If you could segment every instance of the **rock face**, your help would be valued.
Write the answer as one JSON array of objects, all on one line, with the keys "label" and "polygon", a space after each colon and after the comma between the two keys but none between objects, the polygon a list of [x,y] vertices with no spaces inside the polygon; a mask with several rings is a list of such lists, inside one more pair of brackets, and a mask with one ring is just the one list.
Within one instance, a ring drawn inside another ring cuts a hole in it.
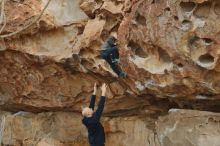
[{"label": "rock face", "polygon": [[[150,123],[154,121],[149,117],[141,118],[136,116],[111,118],[103,118],[103,123],[106,133],[106,145],[111,146],[135,146],[133,145],[148,146],[205,146],[210,145],[219,146],[220,140],[219,138],[220,134],[219,130],[220,114],[205,112],[185,110],[181,110],[171,109],[169,115],[161,117],[156,121],[156,126],[155,130]],[[52,113],[47,113],[33,114],[25,112],[19,112],[15,114],[4,113],[2,117],[4,130],[0,132],[3,136],[1,140],[6,145],[27,146],[31,145],[44,146],[83,146],[87,146],[87,132],[81,123],[81,117],[79,114],[58,112]]]},{"label": "rock face", "polygon": [[[86,129],[82,126],[80,113],[81,107],[87,105],[95,82],[100,84],[104,82],[108,84],[107,98],[103,121],[107,136],[106,146],[198,146],[212,145],[219,146],[220,141],[219,122],[219,113],[200,112],[199,110],[216,112],[220,112],[220,79],[219,73],[220,69],[219,55],[220,27],[217,23],[220,19],[220,2],[215,0],[102,0],[12,0],[0,3],[3,11],[1,15],[0,50],[0,109],[8,112],[2,112],[2,119],[0,141],[2,145],[25,146],[35,145],[40,146],[87,146]],[[118,45],[120,52],[120,64],[122,68],[128,75],[126,79],[119,79],[106,62],[99,57],[99,50],[102,43],[112,31],[118,32]],[[166,115],[171,108],[186,109],[192,110],[170,110],[170,114]],[[34,24],[26,29],[21,29],[32,23]]]},{"label": "rock face", "polygon": [[156,127],[157,135],[160,145],[165,146],[167,145],[172,146],[178,146],[176,145],[185,146],[192,146],[194,145],[199,146],[214,145],[218,146],[219,144],[219,136],[220,136],[218,124],[219,124],[219,114],[212,113],[206,112],[191,111],[177,110],[171,110],[169,115],[164,117],[159,118],[159,119],[156,123]]}]

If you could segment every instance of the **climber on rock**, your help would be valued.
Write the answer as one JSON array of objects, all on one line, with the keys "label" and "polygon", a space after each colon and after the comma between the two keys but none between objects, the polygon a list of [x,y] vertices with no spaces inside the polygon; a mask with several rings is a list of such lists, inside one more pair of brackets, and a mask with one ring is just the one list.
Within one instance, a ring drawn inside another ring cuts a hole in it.
[{"label": "climber on rock", "polygon": [[117,39],[117,34],[116,32],[112,32],[110,35],[110,36],[104,43],[101,47],[100,54],[101,58],[106,60],[111,67],[113,71],[117,74],[119,78],[123,78],[126,77],[126,73],[123,72],[120,68],[118,64],[119,64],[119,53],[118,48],[116,43]]},{"label": "climber on rock", "polygon": [[102,85],[101,88],[102,93],[100,99],[97,110],[94,113],[94,108],[95,104],[97,87],[95,82],[94,89],[94,91],[92,95],[90,101],[90,106],[82,109],[82,113],[83,117],[82,122],[86,127],[88,131],[88,137],[90,146],[104,146],[105,144],[105,136],[104,129],[101,123],[100,124],[100,119],[104,108],[106,91],[107,85],[105,84]]}]

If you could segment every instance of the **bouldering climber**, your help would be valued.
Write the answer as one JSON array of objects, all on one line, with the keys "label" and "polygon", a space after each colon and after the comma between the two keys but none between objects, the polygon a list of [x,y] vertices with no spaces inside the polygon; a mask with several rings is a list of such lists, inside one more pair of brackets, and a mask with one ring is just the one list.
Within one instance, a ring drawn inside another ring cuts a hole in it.
[{"label": "bouldering climber", "polygon": [[117,39],[117,34],[116,32],[112,32],[108,38],[101,47],[100,54],[101,58],[106,60],[111,67],[113,71],[117,74],[119,78],[122,78],[126,77],[126,73],[124,73],[121,69],[119,65],[119,53],[118,48],[116,43]]},{"label": "bouldering climber", "polygon": [[104,109],[106,91],[107,85],[105,84],[102,85],[101,88],[102,93],[99,101],[97,110],[94,113],[94,108],[95,104],[97,87],[95,82],[94,89],[94,91],[91,97],[89,107],[86,107],[82,109],[82,113],[83,117],[82,122],[86,127],[88,131],[88,138],[90,146],[104,146],[105,144],[105,136],[104,129],[100,121],[101,116]]}]

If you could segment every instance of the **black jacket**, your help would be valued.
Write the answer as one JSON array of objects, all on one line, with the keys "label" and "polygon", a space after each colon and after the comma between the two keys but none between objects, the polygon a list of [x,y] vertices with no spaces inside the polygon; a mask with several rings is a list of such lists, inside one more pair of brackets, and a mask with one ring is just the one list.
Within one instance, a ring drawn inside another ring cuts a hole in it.
[{"label": "black jacket", "polygon": [[[88,133],[89,143],[95,145],[103,145],[105,142],[105,136],[104,129],[100,122],[100,120],[104,107],[105,101],[105,97],[101,95],[97,110],[96,111],[93,115],[94,116],[87,118],[88,117],[84,117],[82,120],[82,122],[86,127],[88,131]],[[94,110],[96,96],[94,95],[92,95],[91,97],[90,106],[88,106]]]},{"label": "black jacket", "polygon": [[104,43],[101,47],[101,50],[106,50],[111,48],[116,47],[116,39],[112,36],[110,36]]}]

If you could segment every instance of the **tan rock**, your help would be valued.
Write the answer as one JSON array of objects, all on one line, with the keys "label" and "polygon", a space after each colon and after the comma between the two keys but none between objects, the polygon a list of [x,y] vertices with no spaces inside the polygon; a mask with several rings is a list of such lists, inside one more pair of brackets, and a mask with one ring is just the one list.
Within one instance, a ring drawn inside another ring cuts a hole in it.
[{"label": "tan rock", "polygon": [[95,14],[94,14],[96,10],[100,8],[101,6],[101,4],[98,4],[96,1],[92,0],[87,0],[85,1],[81,1],[80,7],[87,15],[91,17],[95,17]]},{"label": "tan rock", "polygon": [[122,86],[117,82],[112,83],[110,85],[111,89],[115,95],[123,95],[124,94],[124,90]]},{"label": "tan rock", "polygon": [[[83,11],[79,8],[79,4],[80,0],[52,0],[47,9],[45,14],[47,14],[53,17],[54,25],[57,27],[67,25],[74,23],[80,22],[81,21],[87,19],[87,17]],[[45,5],[47,2],[47,0],[42,0],[42,5]]]},{"label": "tan rock", "polygon": [[173,108],[168,116],[162,117],[158,120],[156,125],[157,137],[159,141],[160,145],[168,146],[173,146],[180,145],[184,146],[195,145],[203,146],[210,145],[218,145],[220,139],[219,138],[220,136],[219,129],[218,125],[220,120],[219,114],[204,112],[188,110],[174,110]]},{"label": "tan rock", "polygon": [[[85,128],[81,122],[81,116],[77,114],[69,113],[61,113],[63,112],[55,113],[45,113],[37,114],[21,113],[22,112],[12,115],[6,117],[6,122],[4,126],[5,131],[3,135],[3,144],[7,144],[14,145],[18,140],[24,146],[34,145],[41,146],[62,146],[66,145],[73,146],[83,146],[88,145],[87,136],[87,132]],[[106,146],[118,145],[125,146],[144,145],[150,146],[150,144],[154,144],[153,131],[148,129],[145,122],[135,117],[129,118],[114,118],[110,120],[104,117],[103,123],[106,133]],[[149,143],[145,143],[147,139]]]},{"label": "tan rock", "polygon": [[113,14],[122,14],[123,12],[122,11],[123,5],[122,4],[116,5],[115,6],[114,2],[110,1],[105,1],[101,8],[102,9],[104,9],[112,13]]},{"label": "tan rock", "polygon": [[[30,18],[34,18],[38,16],[41,8],[41,1],[36,1],[26,0],[22,3],[14,1],[7,1],[5,4],[5,14],[7,19],[7,23],[5,29],[2,31],[8,33],[13,32],[17,30],[24,24],[30,23]],[[31,29],[29,32],[28,30],[28,33],[32,33],[36,31],[33,30],[34,29],[38,29],[38,25],[37,27],[36,24],[32,26],[32,31]],[[21,33],[23,33],[27,32],[25,31]]]},{"label": "tan rock", "polygon": [[[82,38],[82,45],[83,47],[87,47],[94,41],[98,41],[99,38],[104,28],[105,22],[105,20],[100,20],[99,18],[95,18],[97,19],[89,20],[84,30]],[[91,47],[90,49],[92,49]]]},{"label": "tan rock", "polygon": [[36,146],[63,146],[65,145],[56,140],[52,139],[44,139],[40,141]]},{"label": "tan rock", "polygon": [[[172,107],[179,108],[188,108],[194,110],[206,110],[219,112],[220,77],[219,60],[220,50],[220,27],[218,23],[220,18],[220,5],[218,0],[153,0],[149,1],[142,0],[52,0],[41,19],[28,28],[15,36],[0,40],[0,109],[19,113],[13,115],[7,114],[1,120],[5,128],[1,127],[2,141],[4,145],[21,146],[40,145],[88,146],[86,129],[82,126],[80,114],[67,113],[67,111],[81,112],[81,106],[88,106],[94,82],[109,84],[103,122],[106,130],[107,139],[106,146],[187,146],[196,145],[207,146],[219,143],[219,114],[215,113],[172,109],[167,116],[167,110]],[[6,2],[5,9],[7,24],[2,34],[14,32],[37,18],[47,1],[14,0]],[[117,77],[110,67],[100,56],[100,46],[113,30],[118,32],[118,44],[120,55],[120,66],[127,73],[127,77],[123,79]],[[100,93],[99,88],[97,96],[97,104]],[[27,113],[27,111],[34,112],[39,114]],[[164,116],[157,120],[158,115]],[[46,113],[51,111],[55,113]]]},{"label": "tan rock", "polygon": [[[149,117],[141,118],[134,116],[129,117],[107,118],[108,117],[103,118],[102,122],[105,128],[106,138],[106,145],[109,146],[115,145],[116,146],[132,146],[136,145],[145,146],[170,146],[183,145],[181,146],[198,145],[205,146],[211,144],[219,144],[219,114],[217,113],[187,110],[171,109],[169,115],[163,116],[156,120],[156,124],[154,125],[155,120]],[[77,114],[60,112],[50,113],[33,114],[22,112],[11,115],[7,114],[5,118],[4,131],[2,139],[3,144],[7,145],[8,144],[12,145],[19,144],[24,146],[28,146],[34,144],[38,146],[62,146],[66,145],[73,146],[83,146],[88,145],[87,138],[87,132],[81,121],[81,116]]]},{"label": "tan rock", "polygon": [[24,37],[21,39],[11,42],[6,42],[8,50],[9,49],[13,49],[31,54],[39,56],[46,56],[54,60],[59,61],[64,58],[68,58],[72,57],[72,51],[76,54],[78,54],[80,50],[79,48],[81,37],[82,36],[77,36],[77,35],[79,31],[79,27],[76,25],[68,27],[66,27],[60,29],[39,33],[37,35],[30,37]]}]

